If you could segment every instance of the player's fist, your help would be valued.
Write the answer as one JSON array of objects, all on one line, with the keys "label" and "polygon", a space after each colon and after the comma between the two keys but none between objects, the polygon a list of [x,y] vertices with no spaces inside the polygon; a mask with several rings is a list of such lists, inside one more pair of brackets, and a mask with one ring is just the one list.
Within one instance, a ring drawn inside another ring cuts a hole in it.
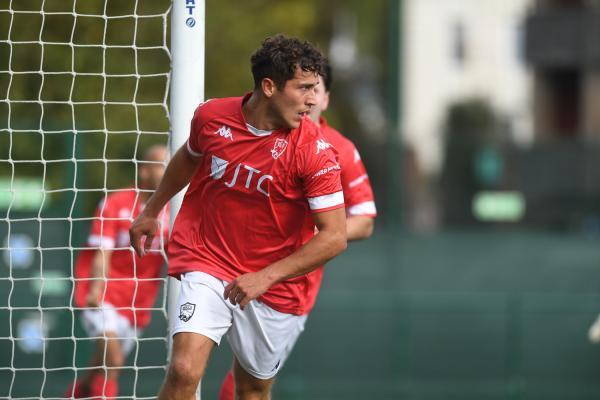
[{"label": "player's fist", "polygon": [[229,300],[232,305],[239,304],[242,309],[252,300],[257,298],[269,289],[271,284],[261,272],[243,274],[236,278],[224,288],[224,299]]},{"label": "player's fist", "polygon": [[150,249],[154,238],[160,227],[157,217],[149,216],[142,212],[133,222],[129,230],[130,242],[136,253],[139,257],[143,257]]}]

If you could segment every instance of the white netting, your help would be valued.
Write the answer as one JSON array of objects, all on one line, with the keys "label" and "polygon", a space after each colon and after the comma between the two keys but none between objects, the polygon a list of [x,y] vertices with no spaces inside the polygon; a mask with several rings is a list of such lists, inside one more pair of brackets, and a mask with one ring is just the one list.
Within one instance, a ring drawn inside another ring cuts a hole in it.
[{"label": "white netting", "polygon": [[[170,0],[0,0],[0,398],[61,398],[68,383],[85,372],[92,349],[91,339],[85,336],[78,320],[78,310],[73,307],[73,269],[79,251],[85,246],[95,207],[101,198],[126,186],[138,188],[137,169],[142,152],[152,144],[167,144],[169,128],[167,103],[170,61],[167,24],[170,8]],[[154,320],[138,341],[121,372],[119,398],[154,398],[163,376],[166,359],[166,304],[163,290],[151,311]]]}]

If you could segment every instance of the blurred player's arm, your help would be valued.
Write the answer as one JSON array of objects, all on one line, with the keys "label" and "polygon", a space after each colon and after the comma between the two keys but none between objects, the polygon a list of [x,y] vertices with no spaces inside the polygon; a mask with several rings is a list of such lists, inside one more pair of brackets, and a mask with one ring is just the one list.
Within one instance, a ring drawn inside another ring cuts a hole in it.
[{"label": "blurred player's arm", "polygon": [[273,285],[291,278],[307,274],[344,251],[347,245],[346,234],[346,220],[344,207],[336,209],[313,214],[314,222],[318,229],[317,234],[310,240],[296,251],[284,259],[280,260],[257,272],[242,275],[233,280],[225,289],[224,298],[229,300],[233,305],[238,304],[242,307],[265,292]]},{"label": "blurred player's arm", "polygon": [[[347,241],[355,241],[367,239],[372,235],[374,227],[374,217],[368,216],[348,216],[346,222],[346,231]],[[319,231],[316,228],[315,233]]]},{"label": "blurred player's arm", "polygon": [[[130,229],[130,238],[132,247],[140,257],[144,255],[149,251],[154,237],[159,229],[159,222],[157,217],[168,201],[188,184],[198,164],[199,157],[190,153],[186,144],[181,147],[172,158],[167,167],[163,177],[157,189],[149,199],[144,209],[136,219],[134,220]],[[142,238],[145,237],[145,241],[142,247]]]},{"label": "blurred player's arm", "polygon": [[86,297],[86,302],[89,307],[99,307],[103,300],[105,284],[105,279],[108,275],[110,270],[110,261],[112,250],[108,249],[99,249],[95,251],[91,267],[89,290]]},{"label": "blurred player's arm", "polygon": [[344,150],[340,155],[343,159],[341,174],[341,181],[346,205],[347,217],[347,237],[349,241],[368,239],[373,233],[376,211],[373,193],[368,175],[359,153],[353,143],[347,142],[351,145]]},{"label": "blurred player's arm", "polygon": [[374,226],[374,218],[369,216],[348,216],[346,223],[347,240],[350,241],[359,240],[363,240],[368,238],[372,235]]}]

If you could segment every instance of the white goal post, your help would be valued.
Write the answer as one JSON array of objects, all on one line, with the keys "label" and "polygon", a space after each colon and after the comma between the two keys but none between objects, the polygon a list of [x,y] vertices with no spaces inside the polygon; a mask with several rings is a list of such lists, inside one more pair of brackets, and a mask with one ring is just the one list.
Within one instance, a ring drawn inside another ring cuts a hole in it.
[{"label": "white goal post", "polygon": [[[204,70],[205,0],[173,0],[173,4],[171,24],[172,72],[171,93],[171,126],[172,130],[170,144],[171,154],[175,153],[186,141],[189,134],[190,124],[194,111],[198,104],[204,100]],[[179,293],[179,281],[169,277],[167,290],[169,325],[170,332],[178,315],[177,300]],[[171,200],[170,226],[172,227],[183,198],[183,190]],[[197,398],[201,397],[201,384],[197,390]],[[172,337],[168,333],[169,349],[172,343]]]},{"label": "white goal post", "polygon": [[[74,305],[74,271],[79,253],[88,247],[87,240],[97,205],[102,198],[128,187],[140,192],[137,172],[144,150],[155,144],[167,144],[173,154],[186,141],[194,109],[204,98],[204,30],[205,0],[0,0],[0,398],[23,399],[62,398],[69,383],[86,373],[93,340],[84,333],[79,320],[80,309]],[[167,315],[178,290],[176,281],[163,276],[159,279],[162,289],[151,311],[152,322],[137,340],[120,373],[118,398],[155,399],[166,368],[169,342]],[[181,201],[182,192],[170,204],[174,216]],[[129,250],[124,244],[117,244],[116,249]]]}]

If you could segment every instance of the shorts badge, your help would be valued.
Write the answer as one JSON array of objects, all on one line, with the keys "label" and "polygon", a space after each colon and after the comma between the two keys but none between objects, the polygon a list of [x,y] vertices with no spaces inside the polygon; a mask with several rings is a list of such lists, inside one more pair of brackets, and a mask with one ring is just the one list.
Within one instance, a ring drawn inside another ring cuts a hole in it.
[{"label": "shorts badge", "polygon": [[180,306],[180,312],[179,319],[185,322],[187,322],[192,316],[195,310],[195,304],[194,304],[187,302]]}]

